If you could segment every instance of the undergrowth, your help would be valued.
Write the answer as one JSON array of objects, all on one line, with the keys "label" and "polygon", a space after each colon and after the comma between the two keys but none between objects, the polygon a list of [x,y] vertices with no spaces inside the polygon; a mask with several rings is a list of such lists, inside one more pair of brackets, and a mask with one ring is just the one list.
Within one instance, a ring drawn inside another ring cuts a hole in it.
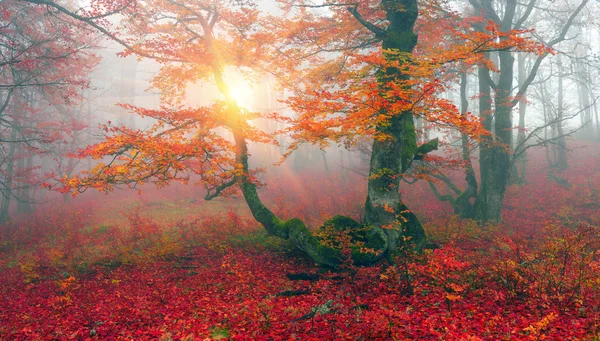
[{"label": "undergrowth", "polygon": [[[156,196],[166,202],[148,201],[140,206],[111,202],[109,211],[94,205],[77,205],[40,210],[0,228],[0,294],[9,301],[0,310],[0,339],[145,339],[180,340],[230,339],[263,340],[281,339],[514,340],[599,340],[600,334],[600,211],[598,207],[600,177],[572,170],[570,191],[532,174],[527,185],[508,188],[503,224],[482,225],[450,215],[451,208],[434,200],[425,185],[414,185],[404,192],[405,201],[412,202],[416,214],[428,216],[424,225],[430,239],[430,248],[419,254],[402,248],[391,263],[384,261],[370,268],[356,267],[348,256],[340,273],[317,268],[308,258],[302,256],[289,241],[271,237],[239,206],[239,199],[233,199],[230,209],[213,210],[192,200]],[[355,181],[309,175],[302,181],[288,181],[292,186],[289,198],[282,178],[265,198],[283,218],[307,216],[308,225],[315,227],[334,215],[345,212],[359,220],[364,190]],[[335,245],[348,246],[349,237],[339,233],[327,236]],[[328,193],[339,195],[339,200],[332,199]],[[303,279],[290,281],[289,274]]]}]

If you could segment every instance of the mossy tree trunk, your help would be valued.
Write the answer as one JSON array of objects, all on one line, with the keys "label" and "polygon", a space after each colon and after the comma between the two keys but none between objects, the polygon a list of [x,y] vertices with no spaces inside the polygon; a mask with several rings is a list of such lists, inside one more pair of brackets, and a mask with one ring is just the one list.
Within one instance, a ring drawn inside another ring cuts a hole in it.
[{"label": "mossy tree trunk", "polygon": [[[425,244],[425,233],[417,218],[403,203],[399,191],[400,177],[419,153],[423,154],[438,146],[436,142],[417,149],[416,135],[412,112],[401,113],[388,113],[390,119],[377,127],[377,132],[389,138],[383,139],[375,139],[373,143],[368,184],[368,192],[365,207],[365,222],[359,223],[347,217],[337,216],[324,223],[324,227],[347,231],[360,245],[350,246],[351,256],[356,264],[365,265],[372,264],[385,255],[391,255],[406,239],[419,248]],[[328,266],[338,266],[343,261],[342,246],[333,245],[314,235],[300,219],[294,218],[284,221],[279,218],[263,204],[258,195],[256,185],[248,179],[248,158],[246,137],[243,132],[242,127],[233,130],[236,146],[237,163],[243,168],[236,180],[255,219],[263,225],[269,234],[291,240],[293,244],[308,255],[318,264]],[[389,23],[383,39],[383,48],[402,52],[386,54],[386,58],[404,58],[411,54],[417,42],[417,37],[412,30],[418,14],[416,0],[404,0],[402,1],[384,1],[383,5],[386,10]],[[388,81],[406,81],[409,77],[396,68],[388,68],[379,73],[379,83],[383,91]],[[222,92],[227,98],[229,92],[219,70],[214,76]],[[239,111],[233,100],[231,110]],[[362,252],[365,248],[371,252]]]},{"label": "mossy tree trunk", "polygon": [[[340,265],[343,260],[342,250],[323,242],[311,232],[301,219],[295,218],[283,221],[264,205],[258,195],[256,185],[248,179],[248,163],[247,144],[245,136],[239,132],[235,132],[236,151],[238,164],[242,165],[242,175],[238,176],[237,181],[253,216],[267,231],[271,235],[290,240],[298,248],[303,251],[318,264],[333,267]],[[366,265],[374,263],[383,256],[388,249],[387,237],[380,228],[371,227],[365,230],[363,247],[374,251],[365,253],[361,252],[359,247],[351,247],[352,258],[358,265]],[[325,224],[331,223],[335,229],[346,229],[358,227],[361,225],[347,217],[337,216]]]},{"label": "mossy tree trunk", "polygon": [[[490,112],[482,112],[484,127],[493,133],[493,137],[486,138],[481,145],[480,154],[481,189],[476,201],[476,215],[478,220],[496,222],[500,221],[500,215],[505,192],[510,176],[511,163],[512,127],[512,106],[507,104],[511,102],[514,57],[508,51],[500,51],[500,73],[496,88],[494,100],[495,107],[493,119]],[[488,85],[489,77],[489,70],[480,68],[480,72],[487,72],[488,74],[480,78],[482,85],[482,99],[492,86]],[[480,103],[480,108],[490,107],[490,103]]]},{"label": "mossy tree trunk", "polygon": [[[499,74],[496,82],[493,81],[489,70],[483,66],[479,68],[480,95],[480,114],[483,118],[484,128],[491,132],[493,136],[485,137],[480,146],[480,190],[475,203],[477,220],[496,222],[500,220],[505,191],[509,181],[512,161],[511,157],[512,137],[512,109],[514,105],[511,98],[513,83],[514,63],[515,59],[510,51],[498,51]],[[508,0],[502,20],[488,2],[483,1],[479,4],[487,16],[496,22],[502,32],[509,32],[512,28],[517,5],[516,0]],[[494,89],[494,110],[492,114],[490,89]],[[477,2],[472,2],[477,6]]]},{"label": "mossy tree trunk", "polygon": [[[365,222],[372,225],[385,227],[390,250],[394,250],[403,239],[407,237],[420,248],[426,239],[423,229],[415,215],[409,211],[402,201],[399,191],[400,177],[409,167],[417,152],[416,132],[412,112],[407,111],[400,113],[388,113],[389,119],[377,126],[377,132],[387,137],[385,140],[375,139],[372,148],[368,185],[368,192],[365,207]],[[384,51],[393,50],[394,54],[386,54],[386,58],[391,62],[398,58],[403,58],[403,62],[409,62],[407,57],[411,54],[417,43],[417,37],[413,29],[418,15],[417,0],[405,0],[403,1],[383,1],[387,13],[386,17],[389,22],[382,44]],[[387,68],[379,74],[379,85],[384,91],[388,82],[400,82],[408,80],[409,76],[402,73],[398,68]]]}]

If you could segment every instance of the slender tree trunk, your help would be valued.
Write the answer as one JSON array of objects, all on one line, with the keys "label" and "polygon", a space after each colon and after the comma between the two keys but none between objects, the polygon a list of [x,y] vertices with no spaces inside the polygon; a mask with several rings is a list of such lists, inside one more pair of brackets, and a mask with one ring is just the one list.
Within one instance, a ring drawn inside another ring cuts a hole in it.
[{"label": "slender tree trunk", "polygon": [[326,152],[323,150],[320,151],[320,152],[323,162],[325,171],[328,176],[330,173],[330,171],[327,158]]},{"label": "slender tree trunk", "polygon": [[[65,171],[66,171],[65,174],[67,177],[70,177],[75,167],[74,164],[75,162],[73,158],[69,158],[67,162],[67,165]],[[63,193],[63,202],[66,203],[70,202],[72,196],[68,193]],[[76,139],[74,144],[76,145]]]},{"label": "slender tree trunk", "polygon": [[[523,149],[526,140],[525,127],[525,121],[527,106],[526,98],[521,98],[519,101],[519,122],[517,140],[517,146]],[[514,182],[518,184],[526,184],[526,168],[527,152],[522,152],[514,164],[516,172],[516,177]],[[519,87],[522,87],[526,78],[525,55],[521,53],[518,56],[518,79]]]},{"label": "slender tree trunk", "polygon": [[421,143],[425,142],[427,138],[426,138],[424,129],[423,120],[422,118],[416,118],[416,128],[418,132],[421,132],[421,134],[417,136],[417,140],[420,144]]},{"label": "slender tree trunk", "polygon": [[564,87],[563,82],[564,74],[564,70],[560,53],[557,57],[558,71],[559,75],[558,84],[558,106],[556,116],[556,144],[556,154],[557,156],[555,166],[559,171],[565,170],[568,166],[567,153],[567,147],[562,124],[564,113]]},{"label": "slender tree trunk", "polygon": [[[465,190],[456,197],[456,206],[459,212],[457,213],[463,218],[475,218],[475,209],[471,201],[472,198],[477,198],[478,185],[476,176],[471,161],[471,153],[469,143],[469,137],[465,134],[461,132],[462,158],[465,163],[465,179],[467,183],[467,186]],[[461,115],[466,115],[468,111],[468,99],[467,88],[468,80],[466,72],[462,72],[460,85]]]},{"label": "slender tree trunk", "polygon": [[[23,213],[23,204],[22,200],[26,199],[26,190],[24,184],[20,183],[18,187],[17,193],[16,195],[17,199],[16,206],[16,210],[17,214]],[[23,157],[23,148],[22,144],[18,144],[16,151],[16,155],[18,156],[17,165],[17,170],[23,170],[25,167],[25,160]]]},{"label": "slender tree trunk", "polygon": [[[460,190],[458,186],[454,185],[450,179],[443,175],[435,177],[443,182],[450,190],[456,194],[456,199],[452,194],[442,195],[439,193],[434,183],[430,181],[429,184],[436,197],[440,200],[449,202],[452,206],[455,214],[457,214],[462,218],[466,218],[470,219],[475,218],[475,208],[470,199],[477,198],[478,183],[475,172],[472,165],[469,138],[466,134],[461,133],[461,139],[462,159],[464,163],[464,167],[465,179],[467,184],[465,190]],[[460,87],[460,105],[461,115],[466,115],[468,111],[468,96],[467,92],[468,80],[467,72],[461,72]]]},{"label": "slender tree trunk", "polygon": [[341,168],[341,173],[344,178],[345,180],[348,173],[346,163],[345,161],[347,152],[344,148],[341,148],[339,151],[340,160]]},{"label": "slender tree trunk", "polygon": [[[550,123],[551,117],[546,105],[542,105],[542,108],[544,120],[544,140],[548,142],[548,130]],[[548,163],[550,167],[553,167],[550,151],[550,148],[547,142],[544,145],[545,149],[546,157]],[[547,103],[544,84],[540,84],[540,94],[542,103]]]},{"label": "slender tree trunk", "polygon": [[[29,185],[23,182],[20,182],[18,187],[17,200],[17,205],[16,210],[18,214],[20,214],[31,211],[31,198],[29,194]],[[19,143],[16,151],[18,159],[17,164],[17,169],[21,171],[26,168],[31,171],[32,161],[32,157],[31,155],[26,158],[24,156],[24,147],[23,143]],[[24,95],[24,99],[27,104],[31,104],[33,100],[33,94],[29,91],[23,91]],[[20,125],[19,130],[22,131],[25,127]]]},{"label": "slender tree trunk", "polygon": [[[9,212],[12,193],[14,170],[14,161],[15,151],[17,146],[16,142],[11,142],[10,144],[8,156],[6,160],[7,166],[4,180],[5,184],[4,186],[5,188],[3,195],[2,207],[0,209],[0,223],[6,222],[10,220],[10,216]],[[15,141],[17,138],[17,131],[18,129],[14,124],[11,130],[11,141]]]},{"label": "slender tree trunk", "polygon": [[577,63],[579,78],[579,83],[578,81],[580,104],[581,114],[583,118],[583,122],[584,126],[583,130],[588,138],[593,136],[593,122],[591,102],[590,96],[589,81],[589,75],[588,71],[583,63],[579,62]]},{"label": "slender tree trunk", "polygon": [[596,124],[596,139],[599,139],[600,141],[600,117],[599,117],[597,101],[593,104],[595,116]]},{"label": "slender tree trunk", "polygon": [[[28,201],[23,203],[22,212],[26,213],[34,211],[34,204],[33,202],[35,197],[35,193],[33,191],[34,189],[29,185],[25,185],[24,190],[25,195],[24,198]],[[26,164],[26,168],[31,171],[31,170],[33,166],[33,157],[34,156],[30,155],[27,157]],[[34,188],[38,186],[33,186]]]},{"label": "slender tree trunk", "polygon": [[[32,211],[32,202],[33,197],[30,193],[30,185],[21,182],[18,197],[17,208],[17,212],[20,214],[30,212]],[[18,154],[19,158],[18,163],[18,168],[31,170],[32,166],[33,158],[30,154],[27,158],[23,158],[23,147],[20,143]]]}]

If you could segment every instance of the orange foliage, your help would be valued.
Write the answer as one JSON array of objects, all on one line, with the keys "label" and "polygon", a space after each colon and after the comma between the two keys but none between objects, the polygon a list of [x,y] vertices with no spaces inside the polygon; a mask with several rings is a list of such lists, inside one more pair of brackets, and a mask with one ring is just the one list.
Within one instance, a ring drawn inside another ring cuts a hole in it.
[{"label": "orange foliage", "polygon": [[[195,173],[210,195],[228,194],[241,170],[234,145],[223,131],[229,131],[253,142],[276,143],[274,135],[255,128],[251,122],[258,117],[283,121],[287,126],[282,132],[293,137],[286,156],[303,143],[313,143],[324,147],[331,143],[349,146],[366,137],[385,139],[390,138],[374,128],[389,121],[390,117],[409,112],[442,127],[454,127],[474,138],[486,134],[477,118],[472,115],[460,115],[455,105],[437,96],[453,82],[455,68],[467,69],[480,63],[487,63],[482,53],[497,50],[516,50],[533,53],[545,53],[546,48],[529,40],[529,31],[502,32],[495,24],[473,17],[460,21],[460,14],[451,11],[445,3],[432,0],[422,2],[418,29],[421,39],[415,55],[382,49],[380,37],[360,22],[357,17],[376,26],[386,26],[385,11],[378,1],[344,2],[314,7],[311,2],[280,0],[284,13],[277,16],[265,15],[253,1],[198,1],[189,3],[154,0],[123,7],[122,42],[131,48],[122,53],[157,59],[164,65],[153,80],[153,86],[161,92],[163,105],[158,111],[123,105],[140,116],[155,118],[157,123],[150,130],[140,131],[108,125],[102,127],[107,136],[105,140],[82,151],[79,156],[104,160],[92,170],[70,179],[62,179],[63,191],[93,187],[107,191],[122,183],[133,188],[149,182],[162,186],[173,180],[187,182]],[[238,107],[223,76],[224,67],[236,67],[252,79],[264,70],[276,75],[282,88],[290,94],[284,102],[294,111],[294,115],[247,113]],[[213,79],[225,99],[205,107],[186,107],[182,103],[187,85]],[[391,68],[400,70],[404,76],[382,86],[377,76]],[[114,7],[113,2],[95,1],[90,16]],[[106,30],[115,30],[108,22],[103,22]]]}]

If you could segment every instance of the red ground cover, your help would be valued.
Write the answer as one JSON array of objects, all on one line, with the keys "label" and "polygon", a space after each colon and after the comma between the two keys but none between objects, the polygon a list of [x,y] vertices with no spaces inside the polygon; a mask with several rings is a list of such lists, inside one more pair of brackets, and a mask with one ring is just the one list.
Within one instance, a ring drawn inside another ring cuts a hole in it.
[{"label": "red ground cover", "polygon": [[[569,190],[547,179],[544,153],[530,153],[528,184],[508,188],[503,225],[481,227],[451,216],[449,204],[437,202],[424,183],[403,188],[406,203],[426,222],[427,231],[441,248],[421,254],[408,254],[398,258],[395,266],[383,265],[359,269],[349,264],[344,271],[334,273],[315,267],[309,260],[296,253],[289,244],[266,236],[236,199],[214,205],[195,201],[196,192],[175,191],[146,196],[141,204],[127,195],[102,197],[104,204],[90,201],[66,208],[42,211],[12,225],[2,227],[0,251],[0,340],[209,340],[214,339],[263,340],[600,340],[600,159],[593,147],[575,149],[571,157],[571,168],[560,175],[571,182]],[[301,175],[298,179],[281,172],[262,192],[281,216],[306,216],[313,227],[325,218],[343,212],[359,218],[365,187],[351,175]],[[289,280],[288,274],[319,274],[319,280]]]}]

